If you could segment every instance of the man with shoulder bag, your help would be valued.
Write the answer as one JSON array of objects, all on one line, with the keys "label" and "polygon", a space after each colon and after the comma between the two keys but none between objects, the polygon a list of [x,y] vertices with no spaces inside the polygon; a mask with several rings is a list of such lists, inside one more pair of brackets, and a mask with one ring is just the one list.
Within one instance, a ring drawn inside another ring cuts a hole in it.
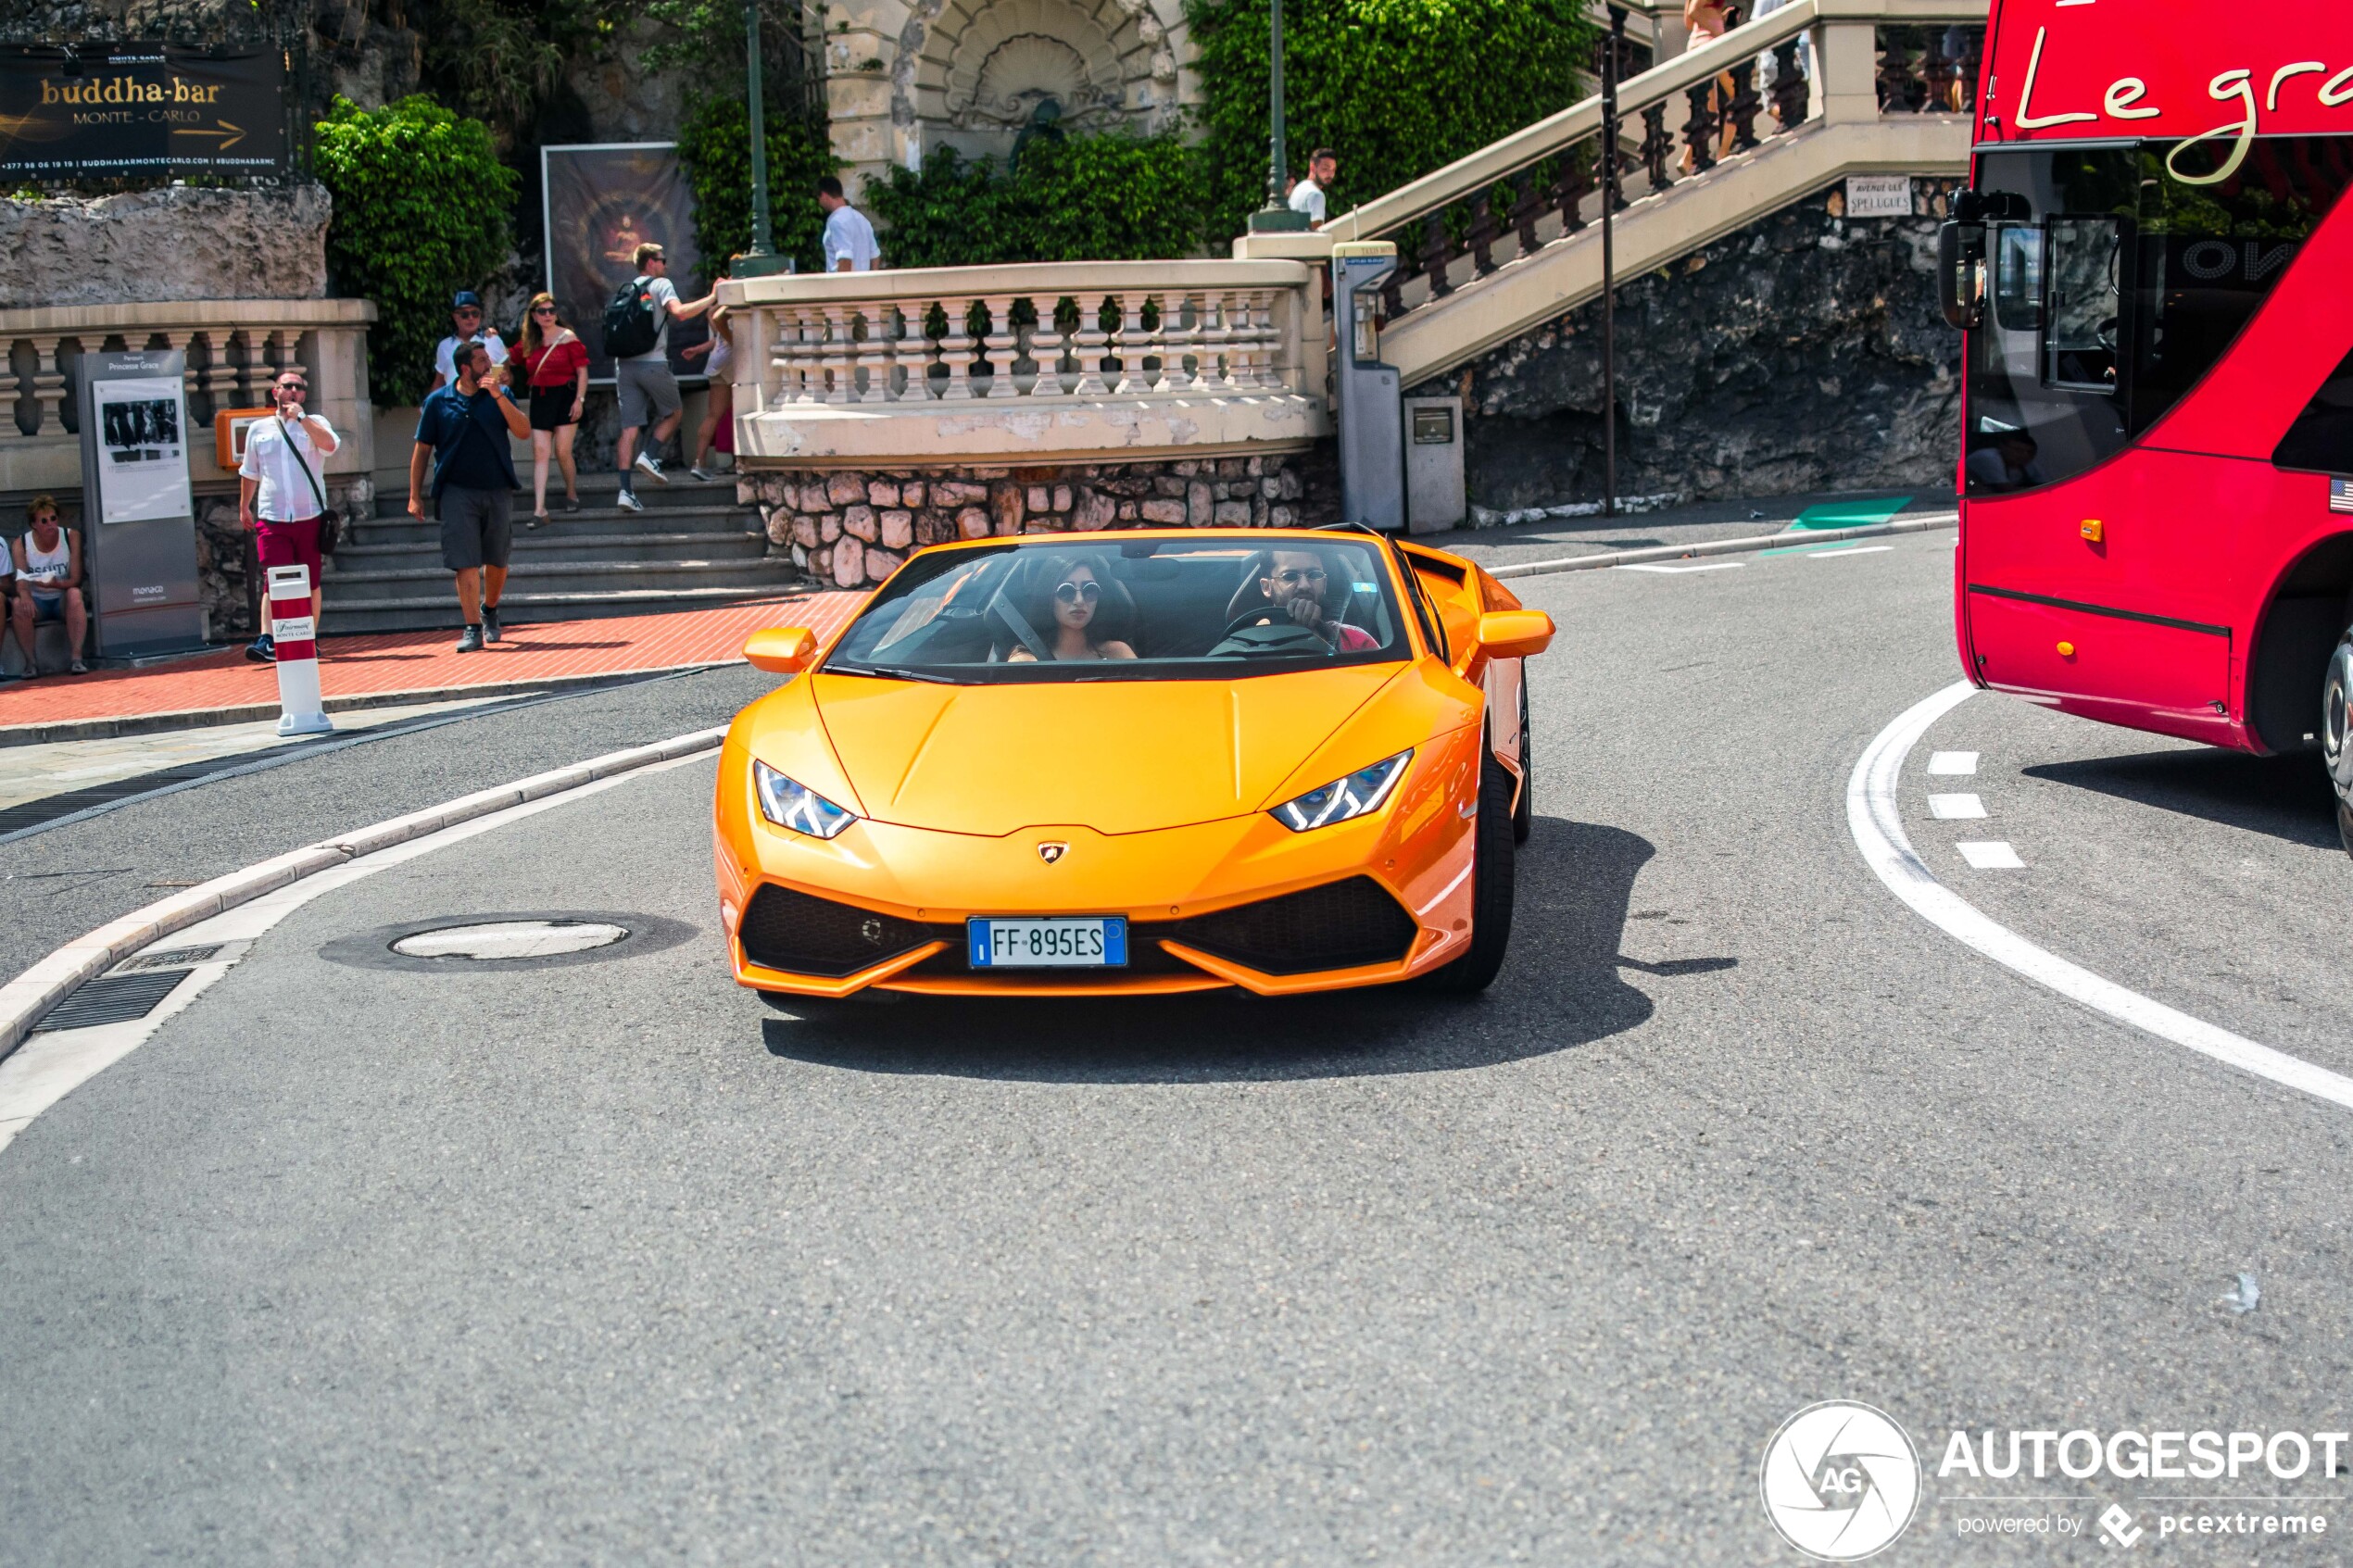
[{"label": "man with shoulder bag", "polygon": [[[306,413],[307,382],[298,370],[282,371],[271,386],[274,413],[249,425],[240,471],[240,522],[257,535],[257,555],[261,569],[299,564],[309,570],[314,628],[322,606],[322,557],[334,548],[340,521],[324,500],[323,458],[338,450],[340,441],[325,418]],[[265,626],[246,650],[246,658],[260,662],[275,661],[274,641]]]},{"label": "man with shoulder bag", "polygon": [[503,367],[493,368],[484,345],[468,342],[455,351],[455,383],[429,394],[422,406],[410,461],[409,513],[423,521],[427,461],[433,462],[431,495],[435,504],[445,566],[452,571],[464,622],[458,652],[480,651],[485,643],[503,640],[497,614],[512,546],[511,504],[517,483],[508,438],[529,440],[529,419],[513,402]]}]

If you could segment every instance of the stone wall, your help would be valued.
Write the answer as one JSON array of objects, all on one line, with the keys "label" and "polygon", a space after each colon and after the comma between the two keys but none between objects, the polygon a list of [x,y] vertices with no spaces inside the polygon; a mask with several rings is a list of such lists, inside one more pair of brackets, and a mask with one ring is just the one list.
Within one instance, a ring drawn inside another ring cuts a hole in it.
[{"label": "stone wall", "polygon": [[[1846,220],[1838,196],[1811,198],[1652,274],[1621,284],[1617,309],[1618,489],[1622,495],[1672,495],[1690,499],[1950,484],[1957,440],[1959,335],[1940,316],[1933,267],[1945,182],[1919,180],[1913,219]],[[1464,395],[1468,499],[1486,513],[1600,498],[1603,465],[1600,306],[1596,300],[1496,348],[1456,375],[1416,390]]]},{"label": "stone wall", "polygon": [[281,189],[168,187],[94,197],[68,195],[0,199],[0,251],[9,261],[0,272],[0,308],[225,299],[302,299],[326,297],[325,234],[332,204],[324,188],[314,184]]},{"label": "stone wall", "polygon": [[1331,521],[1337,511],[1334,487],[1320,481],[1327,454],[1296,453],[1259,457],[1030,468],[977,468],[945,473],[911,469],[870,470],[773,470],[746,474],[738,485],[744,501],[759,505],[774,551],[788,551],[797,566],[822,582],[848,588],[880,583],[915,548],[946,541],[1036,533],[1155,526],[1287,526]]}]

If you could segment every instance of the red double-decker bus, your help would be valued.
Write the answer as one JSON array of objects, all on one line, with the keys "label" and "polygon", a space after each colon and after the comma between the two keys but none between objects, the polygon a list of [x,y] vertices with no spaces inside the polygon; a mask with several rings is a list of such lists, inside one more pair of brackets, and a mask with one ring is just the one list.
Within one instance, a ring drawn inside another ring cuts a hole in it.
[{"label": "red double-decker bus", "polygon": [[2353,10],[2311,0],[1995,0],[1984,65],[1971,187],[1957,196],[1940,257],[1946,315],[1967,331],[1957,622],[1960,658],[1976,683],[2095,719],[2261,754],[2319,749],[2337,784],[2340,827],[2353,850],[2353,738],[2347,735],[2353,621]]}]

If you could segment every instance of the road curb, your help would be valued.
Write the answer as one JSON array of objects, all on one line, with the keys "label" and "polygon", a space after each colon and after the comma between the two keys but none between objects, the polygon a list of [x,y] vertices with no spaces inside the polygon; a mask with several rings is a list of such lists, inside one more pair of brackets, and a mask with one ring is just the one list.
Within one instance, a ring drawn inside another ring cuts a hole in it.
[{"label": "road curb", "polygon": [[[279,702],[262,703],[0,727],[0,747],[69,741],[113,738],[272,720],[281,713]],[[329,713],[357,712],[372,709],[476,697],[487,701],[509,696],[623,684],[650,677],[693,672],[739,663],[737,659],[522,681],[326,697],[322,707]]]},{"label": "road curb", "polygon": [[1842,541],[1924,532],[1957,526],[1957,512],[1944,512],[1898,520],[1893,522],[1831,530],[1800,530],[1768,535],[1607,552],[1554,560],[1489,568],[1489,575],[1501,580],[1704,557],[1832,544]]},{"label": "road curb", "polygon": [[0,1060],[11,1055],[46,1014],[82,985],[164,936],[326,870],[452,826],[623,773],[718,746],[727,732],[723,725],[605,755],[404,815],[260,861],[122,916],[53,951],[0,989]]}]

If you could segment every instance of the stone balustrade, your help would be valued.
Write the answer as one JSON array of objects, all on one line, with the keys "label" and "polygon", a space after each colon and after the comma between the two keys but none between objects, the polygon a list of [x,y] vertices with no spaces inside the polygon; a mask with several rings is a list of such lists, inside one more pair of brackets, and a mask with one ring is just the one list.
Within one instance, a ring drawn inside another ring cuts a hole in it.
[{"label": "stone balustrade", "polygon": [[737,461],[745,470],[995,466],[1260,456],[1302,449],[1329,431],[1325,319],[1315,272],[1296,261],[1193,260],[1023,265],[760,278],[721,284],[736,357]]},{"label": "stone balustrade", "polygon": [[0,419],[0,492],[73,491],[82,485],[75,374],[84,353],[137,348],[184,351],[192,476],[198,486],[225,485],[233,476],[215,464],[211,427],[217,409],[267,406],[271,380],[287,368],[304,371],[312,384],[310,407],[348,436],[328,465],[331,479],[365,477],[372,467],[372,420],[369,417],[365,333],[376,307],[364,300],[304,299],[140,303],[0,309],[0,342],[6,345],[7,419]]}]

